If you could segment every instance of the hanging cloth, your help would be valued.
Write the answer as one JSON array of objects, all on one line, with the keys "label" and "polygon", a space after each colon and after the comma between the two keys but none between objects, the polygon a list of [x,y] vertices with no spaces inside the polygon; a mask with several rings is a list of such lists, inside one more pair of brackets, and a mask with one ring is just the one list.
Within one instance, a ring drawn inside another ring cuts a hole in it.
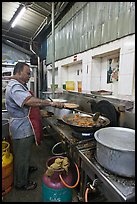
[{"label": "hanging cloth", "polygon": [[[39,107],[31,107],[30,106],[29,111],[28,117],[32,127],[34,133],[35,141],[36,145],[39,145],[41,143],[42,137],[42,132],[43,134],[42,129],[43,131],[42,126],[42,118]],[[32,95],[33,96],[35,95],[30,91],[29,91]]]}]

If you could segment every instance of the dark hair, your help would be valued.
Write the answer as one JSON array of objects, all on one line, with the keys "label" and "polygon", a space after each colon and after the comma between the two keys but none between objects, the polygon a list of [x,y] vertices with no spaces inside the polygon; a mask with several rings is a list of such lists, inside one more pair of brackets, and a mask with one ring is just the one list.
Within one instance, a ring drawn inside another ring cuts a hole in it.
[{"label": "dark hair", "polygon": [[16,75],[14,74],[19,73],[23,70],[24,66],[30,66],[24,62],[18,62],[15,66],[13,71],[13,75]]}]

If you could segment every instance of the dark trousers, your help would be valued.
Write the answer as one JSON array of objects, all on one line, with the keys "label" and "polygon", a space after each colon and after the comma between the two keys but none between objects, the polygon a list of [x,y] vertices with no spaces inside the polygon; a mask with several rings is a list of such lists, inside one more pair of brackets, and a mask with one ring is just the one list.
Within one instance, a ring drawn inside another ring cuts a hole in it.
[{"label": "dark trousers", "polygon": [[26,138],[13,140],[13,144],[14,166],[14,186],[19,187],[21,187],[27,184],[28,182],[28,172],[30,159],[32,146],[34,142],[34,135],[33,135]]}]

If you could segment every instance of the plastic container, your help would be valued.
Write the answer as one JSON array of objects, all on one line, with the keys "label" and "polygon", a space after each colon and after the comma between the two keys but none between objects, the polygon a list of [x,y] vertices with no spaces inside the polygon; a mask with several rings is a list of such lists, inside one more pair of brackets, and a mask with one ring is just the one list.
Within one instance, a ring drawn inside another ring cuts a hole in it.
[{"label": "plastic container", "polygon": [[75,90],[75,85],[74,81],[66,81],[66,90]]},{"label": "plastic container", "polygon": [[9,192],[12,188],[13,184],[13,156],[10,152],[10,144],[8,142],[4,141],[2,141],[2,195],[4,195]]},{"label": "plastic container", "polygon": [[78,92],[82,92],[82,82],[80,81],[76,82],[78,83]]}]

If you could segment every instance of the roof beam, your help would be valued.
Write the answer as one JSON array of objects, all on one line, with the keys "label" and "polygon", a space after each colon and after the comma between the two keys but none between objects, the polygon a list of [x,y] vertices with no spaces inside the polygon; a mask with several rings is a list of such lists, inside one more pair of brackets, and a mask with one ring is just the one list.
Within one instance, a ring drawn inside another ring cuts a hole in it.
[{"label": "roof beam", "polygon": [[33,53],[32,52],[27,50],[16,44],[8,40],[2,39],[2,42],[6,44],[19,50],[29,55],[33,55]]},{"label": "roof beam", "polygon": [[51,14],[51,8],[49,9],[48,10],[46,6],[46,8],[41,6],[40,3],[41,2],[36,2],[33,4],[37,6],[35,7],[37,7],[41,10],[42,10],[47,13],[50,14]]}]

